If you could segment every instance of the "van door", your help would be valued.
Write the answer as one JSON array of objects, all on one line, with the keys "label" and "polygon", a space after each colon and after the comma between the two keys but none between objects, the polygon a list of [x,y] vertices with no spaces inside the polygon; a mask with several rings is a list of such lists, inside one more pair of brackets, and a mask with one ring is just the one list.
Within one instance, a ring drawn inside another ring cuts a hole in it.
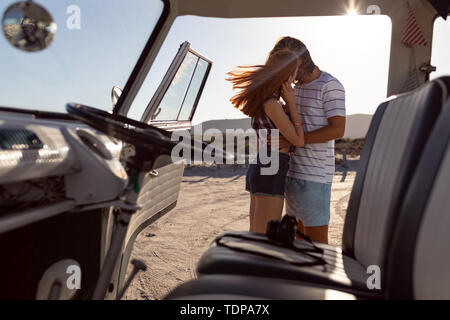
[{"label": "van door", "polygon": [[[166,130],[173,131],[191,129],[191,122],[211,68],[212,62],[190,48],[189,42],[184,42],[180,47],[165,76],[144,112],[141,120]],[[151,171],[147,174],[137,202],[143,207],[134,214],[131,220],[126,238],[118,279],[118,293],[122,288],[131,252],[137,235],[146,227],[168,212],[176,206],[184,169],[184,162],[173,163],[170,156],[160,156],[156,160]]]}]

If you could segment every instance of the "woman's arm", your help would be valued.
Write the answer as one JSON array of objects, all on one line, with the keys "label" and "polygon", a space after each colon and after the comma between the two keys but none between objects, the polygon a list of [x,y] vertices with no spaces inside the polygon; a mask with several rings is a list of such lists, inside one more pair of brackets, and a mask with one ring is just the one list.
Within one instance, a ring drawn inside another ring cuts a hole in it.
[{"label": "woman's arm", "polygon": [[295,99],[294,88],[293,90],[292,85],[293,78],[289,78],[289,80],[282,85],[282,96],[287,105],[290,117],[295,127],[297,134],[303,136],[303,146],[305,143],[304,132],[300,116],[299,115],[296,104]]},{"label": "woman's arm", "polygon": [[[297,111],[293,112],[290,110],[293,123],[286,114],[281,106],[278,101],[274,99],[270,99],[264,103],[264,109],[267,115],[279,130],[281,135],[282,135],[292,144],[297,147],[302,147],[304,144],[304,134],[302,125]],[[292,114],[293,113],[296,115],[292,116]]]}]

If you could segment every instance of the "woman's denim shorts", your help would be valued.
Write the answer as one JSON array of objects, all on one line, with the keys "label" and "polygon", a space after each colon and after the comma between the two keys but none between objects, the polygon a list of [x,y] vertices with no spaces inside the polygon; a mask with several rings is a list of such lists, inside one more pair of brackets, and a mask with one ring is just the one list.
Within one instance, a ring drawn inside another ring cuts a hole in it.
[{"label": "woman's denim shorts", "polygon": [[246,190],[257,196],[267,196],[284,197],[286,176],[289,168],[289,163],[290,155],[283,153],[279,153],[279,164],[278,169],[275,174],[271,175],[265,174],[261,174],[261,169],[271,167],[271,163],[266,164],[262,164],[258,153],[257,163],[249,165],[246,176]]}]

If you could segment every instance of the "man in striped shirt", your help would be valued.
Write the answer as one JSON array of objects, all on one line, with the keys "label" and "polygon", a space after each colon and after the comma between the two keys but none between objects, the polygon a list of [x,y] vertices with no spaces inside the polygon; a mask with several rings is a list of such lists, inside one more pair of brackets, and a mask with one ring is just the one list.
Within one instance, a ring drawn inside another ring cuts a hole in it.
[{"label": "man in striped shirt", "polygon": [[[290,49],[298,54],[300,65],[297,77],[298,82],[295,88],[296,103],[305,131],[305,146],[294,150],[291,155],[285,190],[286,204],[286,214],[296,216],[299,220],[299,230],[317,242],[328,243],[328,228],[330,212],[331,186],[335,169],[334,146],[334,140],[342,137],[344,133],[346,112],[345,107],[345,90],[341,83],[330,74],[319,69],[313,62],[305,45],[297,39],[289,37],[284,37],[279,40],[272,51]],[[288,145],[287,141],[281,138],[279,146]]]}]

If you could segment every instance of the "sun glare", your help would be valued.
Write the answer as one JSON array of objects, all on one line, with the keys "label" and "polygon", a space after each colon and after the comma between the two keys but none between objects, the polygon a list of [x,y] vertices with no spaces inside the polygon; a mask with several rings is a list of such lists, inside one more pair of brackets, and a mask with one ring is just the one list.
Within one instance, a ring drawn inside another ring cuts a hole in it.
[{"label": "sun glare", "polygon": [[356,10],[355,9],[351,9],[347,11],[347,16],[356,16],[358,14]]}]

